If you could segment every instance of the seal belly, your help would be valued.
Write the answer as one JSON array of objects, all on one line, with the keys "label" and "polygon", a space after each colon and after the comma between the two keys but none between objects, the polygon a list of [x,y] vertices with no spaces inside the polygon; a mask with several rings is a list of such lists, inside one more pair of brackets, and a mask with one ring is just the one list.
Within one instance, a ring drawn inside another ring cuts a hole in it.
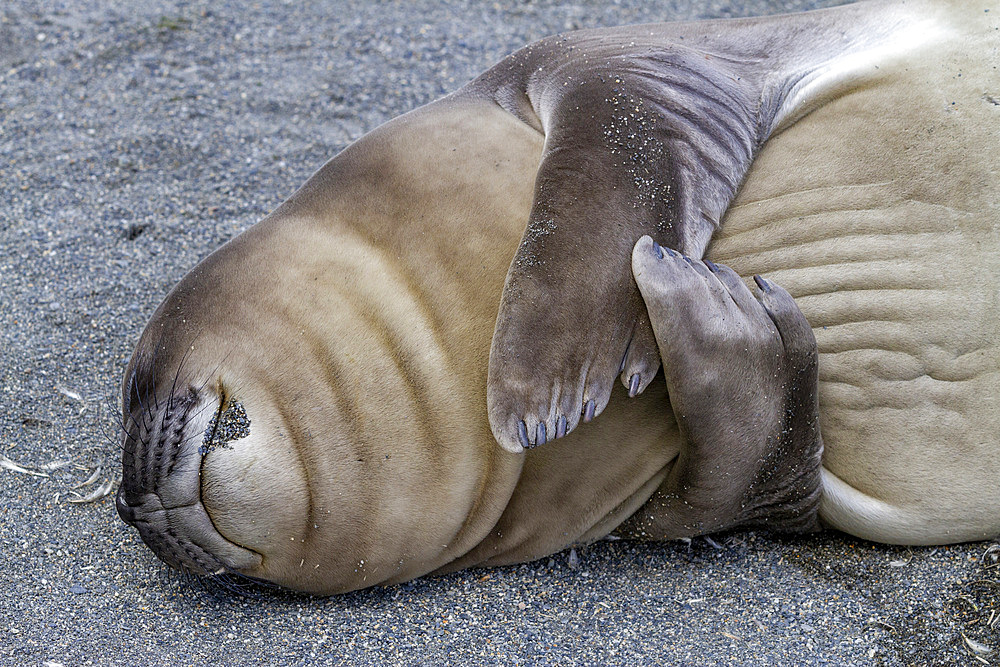
[{"label": "seal belly", "polygon": [[996,71],[1000,41],[986,19],[971,19],[956,29],[963,35],[899,62],[872,63],[871,75],[769,141],[760,153],[707,255],[715,261],[728,264],[743,276],[762,273],[788,289],[813,326],[820,351],[820,406],[826,483],[822,517],[830,524],[867,539],[906,543],[953,542],[990,537],[1000,531],[1000,453],[1000,361],[998,291],[1000,284],[1000,180],[997,173],[999,107]]}]

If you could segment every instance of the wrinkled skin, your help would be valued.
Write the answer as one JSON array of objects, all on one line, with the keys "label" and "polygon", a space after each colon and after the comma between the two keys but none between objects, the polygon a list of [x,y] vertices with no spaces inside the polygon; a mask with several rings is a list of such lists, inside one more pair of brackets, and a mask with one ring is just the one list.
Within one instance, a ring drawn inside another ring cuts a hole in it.
[{"label": "wrinkled skin", "polygon": [[[868,539],[916,545],[982,539],[1000,534],[999,460],[1000,380],[996,153],[998,18],[961,2],[873,3],[789,17],[592,31],[547,40],[515,54],[460,91],[373,131],[330,161],[271,215],[203,260],[165,298],[141,336],[123,382],[123,477],[118,511],[165,562],[196,573],[233,572],[313,593],[334,593],[467,567],[527,561],[615,531],[659,539],[748,524],[807,531],[820,522]],[[742,292],[735,278],[757,274],[771,290]]]}]

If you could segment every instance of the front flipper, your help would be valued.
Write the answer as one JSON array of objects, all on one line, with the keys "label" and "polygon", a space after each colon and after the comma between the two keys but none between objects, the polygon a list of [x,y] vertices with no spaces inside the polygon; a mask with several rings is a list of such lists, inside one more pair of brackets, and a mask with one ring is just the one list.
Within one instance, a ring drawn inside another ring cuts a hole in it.
[{"label": "front flipper", "polygon": [[[618,374],[632,397],[645,389],[659,368],[659,355],[641,298],[632,277],[629,256],[637,239],[647,233],[662,244],[700,257],[750,163],[758,143],[759,101],[748,78],[740,78],[724,61],[710,61],[701,53],[670,45],[624,57],[616,44],[614,55],[600,54],[600,65],[569,74],[577,62],[571,59],[533,78],[527,89],[547,139],[536,179],[534,204],[527,227],[507,275],[491,349],[487,394],[489,419],[494,435],[503,448],[516,452],[566,434],[604,410]],[[546,63],[560,63],[560,56],[541,45],[532,52]]]},{"label": "front flipper", "polygon": [[617,372],[632,394],[642,391],[657,368],[654,346],[629,269],[631,247],[643,234],[692,258],[700,257],[762,142],[779,129],[880,71],[877,65],[932,33],[917,15],[890,3],[860,3],[834,10],[744,20],[651,25],[576,32],[543,40],[514,54],[469,85],[463,93],[488,98],[545,135],[545,148],[536,179],[535,199],[527,228],[507,275],[490,356],[487,401],[491,430],[504,448],[516,452],[565,433],[603,410]]},{"label": "front flipper", "polygon": [[650,501],[621,528],[626,534],[661,539],[683,537],[747,525],[761,525],[777,530],[799,532],[817,529],[822,444],[818,422],[817,347],[812,331],[791,296],[782,288],[757,276],[760,292],[756,297],[730,268],[696,260],[661,247],[647,237],[638,241],[633,252],[633,270],[652,320],[662,358],[670,400],[684,443],[670,474]]}]

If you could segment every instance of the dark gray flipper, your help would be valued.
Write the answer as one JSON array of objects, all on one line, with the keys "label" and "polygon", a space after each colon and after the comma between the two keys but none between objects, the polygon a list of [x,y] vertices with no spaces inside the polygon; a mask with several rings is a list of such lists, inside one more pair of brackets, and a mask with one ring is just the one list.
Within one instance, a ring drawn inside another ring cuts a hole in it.
[{"label": "dark gray flipper", "polygon": [[[606,43],[594,48],[603,60],[600,68],[555,76],[544,85],[528,82],[528,92],[543,100],[539,109],[546,136],[545,152],[536,178],[535,201],[521,244],[507,276],[491,351],[488,391],[490,423],[500,444],[511,450],[542,444],[536,433],[555,433],[564,418],[567,432],[605,409],[617,374],[633,396],[643,391],[659,369],[659,356],[642,301],[629,271],[630,250],[641,234],[651,234],[661,243],[700,256],[750,164],[759,139],[757,93],[725,63],[712,63],[693,50],[671,46],[638,55],[606,54]],[[537,59],[541,49],[550,49],[544,61],[556,70],[572,49],[556,39],[537,46],[530,57]]]},{"label": "dark gray flipper", "polygon": [[782,288],[757,276],[760,293],[755,296],[730,268],[681,256],[643,237],[633,251],[633,270],[647,307],[659,345],[671,404],[685,443],[666,481],[648,503],[622,527],[623,533],[660,539],[682,537],[748,525],[762,525],[777,530],[799,532],[817,529],[822,445],[818,422],[817,348],[813,332],[790,295]]},{"label": "dark gray flipper", "polygon": [[865,60],[856,56],[880,45],[904,19],[885,9],[886,17],[872,19],[872,9],[846,9],[836,12],[735,21],[658,25],[587,31],[549,38],[511,55],[458,94],[491,99],[545,135],[545,147],[536,178],[534,203],[527,227],[507,275],[490,354],[487,400],[491,429],[502,447],[515,452],[574,429],[579,423],[600,414],[609,399],[616,374],[633,396],[647,387],[659,365],[655,341],[629,268],[630,249],[642,234],[693,257],[700,258],[760,147],[776,127],[794,120],[843,83],[845,73]]}]

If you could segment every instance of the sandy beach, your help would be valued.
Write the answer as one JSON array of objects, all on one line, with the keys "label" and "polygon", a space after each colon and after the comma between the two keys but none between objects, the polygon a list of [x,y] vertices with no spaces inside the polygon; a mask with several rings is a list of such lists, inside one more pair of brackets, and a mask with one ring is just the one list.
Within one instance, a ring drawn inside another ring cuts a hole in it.
[{"label": "sandy beach", "polygon": [[988,542],[925,549],[876,545],[833,532],[798,540],[745,531],[661,545],[608,540],[520,566],[470,571],[331,598],[313,598],[255,588],[237,593],[170,572],[116,515],[112,493],[121,477],[115,418],[120,378],[143,325],[171,286],[201,258],[272,210],[326,160],[378,124],[455,89],[512,50],[548,34],[572,29],[654,21],[755,15],[825,6],[834,2],[744,0],[444,2],[312,2],[5,0],[0,12],[0,455],[0,665],[350,664],[875,665],[1000,664],[999,572]]}]

